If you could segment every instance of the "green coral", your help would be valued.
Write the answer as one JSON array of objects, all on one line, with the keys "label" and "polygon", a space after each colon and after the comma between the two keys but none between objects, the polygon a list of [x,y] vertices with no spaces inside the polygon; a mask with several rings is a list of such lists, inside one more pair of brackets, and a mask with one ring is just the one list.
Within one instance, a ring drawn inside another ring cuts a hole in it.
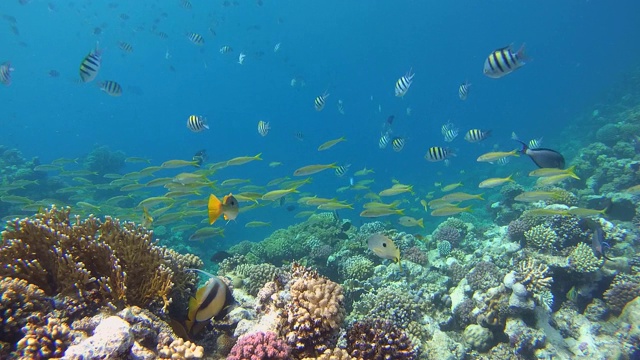
[{"label": "green coral", "polygon": [[542,224],[533,227],[529,230],[524,233],[527,245],[537,248],[542,249],[554,249],[556,244],[559,239],[557,235],[554,230],[547,226]]},{"label": "green coral", "polygon": [[437,247],[438,251],[441,257],[445,257],[449,255],[451,252],[452,247],[450,242],[446,240],[445,240],[438,242]]},{"label": "green coral", "polygon": [[365,280],[372,276],[374,271],[374,263],[367,258],[361,255],[357,255],[347,258],[341,265],[341,273],[345,279]]},{"label": "green coral", "polygon": [[246,264],[239,265],[235,270],[235,274],[243,278],[243,285],[248,294],[256,296],[262,287],[269,281],[273,281],[275,277],[282,273],[282,270],[271,264],[265,264],[256,265]]},{"label": "green coral", "polygon": [[593,272],[599,269],[604,261],[595,257],[591,248],[585,243],[579,243],[576,247],[571,253],[568,258],[570,267],[574,270],[578,272],[583,273]]}]

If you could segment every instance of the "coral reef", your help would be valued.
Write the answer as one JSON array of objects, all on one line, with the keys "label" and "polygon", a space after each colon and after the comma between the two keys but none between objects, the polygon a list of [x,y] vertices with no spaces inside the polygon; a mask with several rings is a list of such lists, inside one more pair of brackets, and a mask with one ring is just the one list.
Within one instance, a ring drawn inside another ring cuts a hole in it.
[{"label": "coral reef", "polygon": [[579,243],[570,254],[568,258],[569,266],[575,271],[581,273],[585,273],[597,271],[602,265],[603,259],[596,258],[590,246],[585,243]]},{"label": "coral reef", "polygon": [[17,348],[19,356],[24,359],[39,358],[60,358],[65,352],[72,339],[70,329],[67,324],[56,318],[49,317],[43,318],[39,318],[35,316],[31,316],[25,328],[25,335],[17,344]]},{"label": "coral reef", "polygon": [[284,340],[277,338],[276,334],[269,332],[259,332],[255,333],[243,335],[233,347],[227,359],[228,360],[287,360],[291,349]]},{"label": "coral reef", "polygon": [[501,273],[498,267],[492,263],[484,261],[480,261],[466,276],[469,285],[471,286],[472,290],[480,290],[485,291],[492,287],[499,285],[501,277]]},{"label": "coral reef", "polygon": [[527,245],[537,248],[542,249],[554,249],[558,240],[558,236],[555,231],[551,228],[545,225],[537,225],[528,230],[524,232],[524,236],[526,240]]},{"label": "coral reef", "polygon": [[607,305],[615,314],[619,314],[627,303],[640,296],[640,276],[636,275],[617,274],[615,277],[610,287],[603,295],[605,301]]},{"label": "coral reef", "polygon": [[404,332],[398,327],[389,321],[379,319],[365,320],[355,322],[347,332],[347,351],[353,359],[365,360],[370,359],[416,359],[417,357],[410,340]]},{"label": "coral reef", "polygon": [[0,336],[0,341],[11,343],[16,343],[23,335],[21,329],[27,324],[29,317],[43,318],[45,314],[51,310],[51,306],[44,292],[35,285],[27,283],[24,279],[8,278],[0,279],[0,323],[1,327]]}]

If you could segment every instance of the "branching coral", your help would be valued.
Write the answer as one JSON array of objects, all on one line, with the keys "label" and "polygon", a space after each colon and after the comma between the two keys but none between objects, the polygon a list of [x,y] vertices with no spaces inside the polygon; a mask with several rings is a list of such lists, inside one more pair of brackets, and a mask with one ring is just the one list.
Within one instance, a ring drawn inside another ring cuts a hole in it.
[{"label": "branching coral", "polygon": [[45,323],[40,323],[40,319],[36,317],[31,317],[25,329],[25,336],[17,343],[17,349],[22,359],[60,358],[71,343],[72,337],[68,325],[57,318],[47,317]]},{"label": "branching coral", "polygon": [[354,323],[347,333],[347,350],[352,357],[359,360],[378,359],[394,359],[398,360],[407,359],[416,359],[417,355],[409,338],[402,330],[389,321],[377,319],[373,320],[365,320]]},{"label": "branching coral", "polygon": [[549,227],[545,225],[537,225],[528,230],[524,232],[524,236],[526,240],[526,244],[536,248],[543,249],[554,249],[557,242],[558,238],[557,234]]},{"label": "branching coral", "polygon": [[343,307],[343,291],[341,286],[300,265],[293,263],[292,268],[292,275],[290,290],[291,301],[285,305],[285,312],[286,316],[283,320],[280,331],[285,337],[288,343],[294,347],[294,353],[310,356],[316,356],[327,349],[332,338],[340,328],[346,312]]},{"label": "branching coral", "polygon": [[34,220],[27,218],[10,222],[2,233],[3,245],[0,249],[0,275],[20,278],[39,287],[49,296],[61,295],[97,305],[109,304],[116,305],[128,304],[146,307],[157,301],[164,302],[165,309],[169,302],[169,294],[173,286],[173,271],[165,249],[154,245],[153,233],[132,223],[121,223],[107,216],[103,222],[93,217],[83,220],[77,216],[71,221],[69,208],[59,210],[54,207],[36,215]]},{"label": "branching coral", "polygon": [[231,350],[227,360],[284,360],[288,359],[290,348],[285,341],[277,338],[276,334],[269,332],[258,332],[256,333],[248,334],[241,337]]},{"label": "branching coral", "polygon": [[361,255],[357,255],[348,258],[342,263],[340,268],[340,272],[345,279],[350,279],[365,280],[370,277],[373,273],[374,269],[374,263],[367,258]]},{"label": "branching coral", "polygon": [[4,278],[0,280],[0,341],[11,343],[15,342],[23,335],[20,330],[27,322],[29,316],[43,317],[50,309],[49,303],[45,298],[45,293],[35,285],[29,284],[25,280],[12,278]]},{"label": "branching coral", "polygon": [[516,278],[518,282],[524,285],[529,292],[536,294],[549,289],[553,280],[551,276],[546,276],[549,269],[547,265],[540,263],[533,259],[527,259],[522,261],[518,265],[518,270],[516,274]]},{"label": "branching coral", "polygon": [[599,259],[595,257],[591,248],[585,243],[579,243],[571,253],[568,259],[570,267],[574,270],[581,273],[593,272],[599,269],[603,262],[603,259]]}]

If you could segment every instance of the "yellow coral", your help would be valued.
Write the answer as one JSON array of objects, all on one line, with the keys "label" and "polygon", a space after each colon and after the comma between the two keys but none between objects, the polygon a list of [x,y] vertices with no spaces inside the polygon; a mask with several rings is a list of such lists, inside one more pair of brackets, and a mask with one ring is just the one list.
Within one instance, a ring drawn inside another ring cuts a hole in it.
[{"label": "yellow coral", "polygon": [[26,328],[25,336],[18,342],[17,347],[22,359],[58,358],[62,356],[72,341],[71,331],[67,324],[56,318],[47,318],[45,324],[38,324],[39,319],[32,317]]},{"label": "yellow coral", "polygon": [[158,359],[163,360],[171,360],[194,359],[199,359],[204,357],[204,348],[193,343],[189,341],[185,341],[181,339],[177,339],[169,345],[165,345],[159,350],[158,355]]},{"label": "yellow coral", "polygon": [[576,271],[582,273],[593,272],[599,269],[602,265],[604,260],[596,258],[590,246],[585,243],[579,243],[571,253],[568,259],[570,267]]},{"label": "yellow coral", "polygon": [[321,354],[317,357],[306,357],[301,360],[352,360],[353,358],[349,355],[347,351],[339,348],[332,349],[327,349]]},{"label": "yellow coral", "polygon": [[518,268],[518,278],[519,282],[526,286],[527,290],[533,293],[538,293],[549,289],[553,281],[553,277],[547,277],[546,275],[549,269],[547,265],[540,263],[533,259],[527,259],[520,262]]}]

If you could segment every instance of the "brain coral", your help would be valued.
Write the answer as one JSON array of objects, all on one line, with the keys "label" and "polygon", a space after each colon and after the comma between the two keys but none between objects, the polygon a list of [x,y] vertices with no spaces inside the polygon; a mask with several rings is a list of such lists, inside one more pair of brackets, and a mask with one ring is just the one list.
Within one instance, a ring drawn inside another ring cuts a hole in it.
[{"label": "brain coral", "polygon": [[280,331],[285,337],[288,343],[294,347],[293,354],[308,356],[316,356],[332,346],[330,342],[341,326],[345,315],[343,304],[344,298],[343,291],[341,286],[321,276],[316,272],[295,263],[292,266],[292,278],[290,284],[290,291],[291,301],[285,305],[285,312],[286,316],[283,320]]}]

